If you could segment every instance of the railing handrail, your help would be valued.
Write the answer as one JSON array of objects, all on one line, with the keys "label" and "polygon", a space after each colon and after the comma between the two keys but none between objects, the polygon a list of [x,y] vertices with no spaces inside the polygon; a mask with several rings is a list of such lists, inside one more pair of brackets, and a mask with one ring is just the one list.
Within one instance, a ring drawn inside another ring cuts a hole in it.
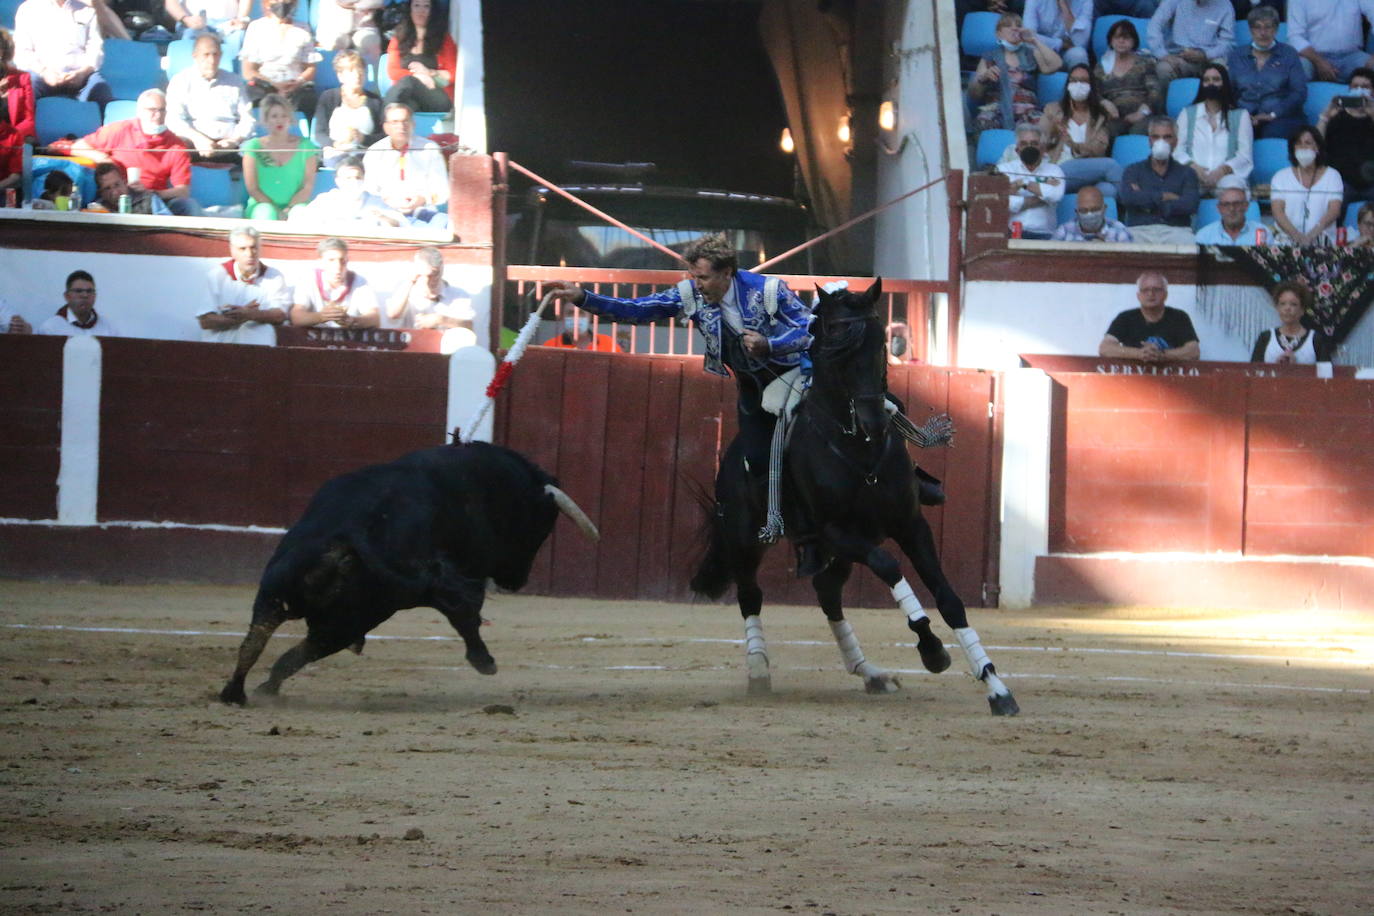
[{"label": "railing handrail", "polygon": [[[670,286],[682,279],[685,274],[680,270],[571,267],[507,264],[507,280],[546,281],[557,280]],[[797,292],[807,293],[812,286],[834,281],[845,281],[853,289],[863,289],[873,282],[873,277],[840,276],[819,274],[769,274],[783,280]],[[952,286],[948,281],[893,278],[882,277],[884,292],[899,293],[947,293]]]}]

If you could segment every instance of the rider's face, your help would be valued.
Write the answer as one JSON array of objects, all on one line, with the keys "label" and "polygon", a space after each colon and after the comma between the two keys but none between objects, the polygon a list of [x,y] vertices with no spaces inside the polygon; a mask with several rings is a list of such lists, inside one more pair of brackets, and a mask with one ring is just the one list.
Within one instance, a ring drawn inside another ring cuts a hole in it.
[{"label": "rider's face", "polygon": [[706,301],[712,303],[719,303],[727,292],[733,277],[733,271],[729,268],[714,270],[707,258],[699,258],[689,266],[688,274]]}]

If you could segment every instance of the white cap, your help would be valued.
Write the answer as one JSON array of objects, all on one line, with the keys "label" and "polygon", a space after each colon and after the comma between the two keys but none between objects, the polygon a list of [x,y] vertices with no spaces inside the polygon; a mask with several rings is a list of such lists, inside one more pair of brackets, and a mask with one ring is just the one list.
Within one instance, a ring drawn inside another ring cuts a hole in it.
[{"label": "white cap", "polygon": [[1249,200],[1250,196],[1249,186],[1245,180],[1234,174],[1228,174],[1220,179],[1217,183],[1217,191],[1236,189],[1244,191],[1246,195],[1246,199]]}]

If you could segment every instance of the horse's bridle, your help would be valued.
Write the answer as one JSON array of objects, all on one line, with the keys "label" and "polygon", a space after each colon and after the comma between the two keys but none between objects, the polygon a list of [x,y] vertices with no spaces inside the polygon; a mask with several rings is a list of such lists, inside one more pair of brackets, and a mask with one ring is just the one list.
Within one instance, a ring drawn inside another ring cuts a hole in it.
[{"label": "horse's bridle", "polygon": [[[884,426],[881,447],[872,468],[865,468],[843,452],[818,425],[813,411],[807,411],[807,417],[830,451],[853,469],[859,472],[868,486],[877,483],[877,471],[886,454],[886,447],[891,431],[890,423]],[[882,391],[857,395],[850,392],[849,387],[842,379],[836,379],[837,386],[847,402],[849,413],[848,425],[829,417],[842,435],[858,439],[862,433],[864,443],[873,443],[873,439],[862,431],[857,416],[856,402],[875,399],[881,402],[886,397]],[[826,330],[832,325],[840,325],[877,319],[876,311],[864,314],[832,318],[822,317]]]}]

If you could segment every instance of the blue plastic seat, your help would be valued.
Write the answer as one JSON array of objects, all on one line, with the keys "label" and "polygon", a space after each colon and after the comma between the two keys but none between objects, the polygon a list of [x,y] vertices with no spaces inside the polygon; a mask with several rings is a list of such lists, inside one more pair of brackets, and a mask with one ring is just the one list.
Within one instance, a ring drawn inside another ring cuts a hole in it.
[{"label": "blue plastic seat", "polygon": [[[1349,228],[1357,230],[1358,224],[1358,212],[1368,201],[1354,201],[1348,205],[1345,212],[1344,225]],[[1352,242],[1358,233],[1349,237]]]},{"label": "blue plastic seat", "polygon": [[334,69],[333,63],[337,52],[333,50],[321,50],[322,59],[318,64],[316,69],[315,86],[321,92],[334,88],[339,88],[341,84],[337,74]]},{"label": "blue plastic seat", "polygon": [[[1072,220],[1076,218],[1077,193],[1065,195],[1057,205],[1057,223],[1061,224]],[[1105,198],[1105,205],[1107,217],[1114,220],[1119,219],[1116,198]]]},{"label": "blue plastic seat", "polygon": [[317,168],[312,197],[313,198],[336,188],[336,170],[323,168]]},{"label": "blue plastic seat", "polygon": [[1288,141],[1277,138],[1254,140],[1253,149],[1254,166],[1250,178],[1251,187],[1269,184],[1277,171],[1290,166],[1288,158]]},{"label": "blue plastic seat", "polygon": [[116,99],[135,99],[146,89],[162,87],[164,74],[158,48],[155,43],[111,38],[104,41],[104,59],[100,70]]},{"label": "blue plastic seat", "polygon": [[1343,83],[1316,81],[1307,83],[1307,94],[1303,109],[1304,116],[1308,124],[1315,125],[1331,100],[1335,96],[1347,94],[1347,85]]},{"label": "blue plastic seat", "polygon": [[1113,159],[1124,166],[1128,166],[1146,159],[1150,153],[1150,140],[1146,135],[1124,134],[1117,137],[1113,144],[1111,154]]},{"label": "blue plastic seat", "polygon": [[415,112],[413,116],[415,125],[415,137],[428,137],[436,132],[440,122],[449,116],[450,112]]},{"label": "blue plastic seat", "polygon": [[15,22],[15,15],[23,0],[0,0],[0,25],[7,29],[13,30]]},{"label": "blue plastic seat", "polygon": [[[1195,231],[1205,226],[1218,221],[1220,217],[1218,201],[1214,198],[1202,198],[1199,202],[1199,206],[1193,220],[1193,227]],[[1254,222],[1261,222],[1261,211],[1258,201],[1251,200],[1247,208],[1246,215],[1247,220]]]},{"label": "blue plastic seat", "polygon": [[81,138],[101,127],[100,107],[96,102],[78,100],[61,96],[48,96],[37,101],[35,114],[36,122],[36,134],[40,145],[46,145],[57,139],[70,135]]},{"label": "blue plastic seat", "polygon": [[[166,66],[166,74],[169,81],[180,72],[193,63],[194,39],[179,39],[168,44],[165,60]],[[227,62],[222,62],[220,66],[225,67]]]},{"label": "blue plastic seat", "polygon": [[990,54],[998,48],[998,40],[995,33],[1000,14],[992,12],[970,12],[965,17],[960,37],[960,49],[964,55],[979,58]]},{"label": "blue plastic seat", "polygon": [[107,125],[117,121],[131,119],[137,117],[137,101],[125,99],[116,99],[107,104],[105,109],[103,123]]},{"label": "blue plastic seat", "polygon": [[1041,74],[1037,76],[1037,96],[1042,108],[1052,102],[1061,101],[1068,78],[1067,72],[1062,71],[1051,74]]},{"label": "blue plastic seat", "polygon": [[979,136],[977,144],[975,159],[975,167],[980,169],[996,164],[1008,146],[1012,145],[1016,139],[1013,131],[1004,129],[985,129]]},{"label": "blue plastic seat", "polygon": [[376,66],[375,83],[377,88],[378,94],[384,97],[391,87],[393,83],[387,71],[389,57],[389,53],[382,53]]},{"label": "blue plastic seat", "polygon": [[236,188],[229,169],[193,166],[190,190],[191,196],[203,206],[228,206],[242,203],[242,192]]},{"label": "blue plastic seat", "polygon": [[1166,110],[1169,117],[1177,119],[1180,112],[1186,107],[1194,103],[1201,80],[1197,78],[1175,78],[1168,86],[1166,101]]}]

